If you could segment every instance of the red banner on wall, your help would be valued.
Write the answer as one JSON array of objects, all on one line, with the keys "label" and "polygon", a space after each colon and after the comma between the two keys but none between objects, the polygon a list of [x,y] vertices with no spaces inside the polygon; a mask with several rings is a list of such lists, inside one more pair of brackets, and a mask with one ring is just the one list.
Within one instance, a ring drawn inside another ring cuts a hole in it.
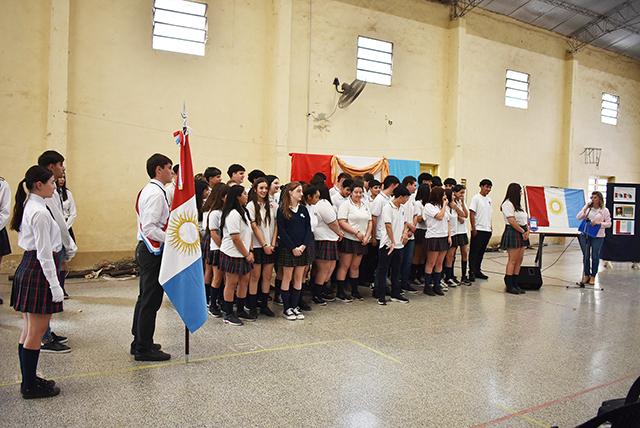
[{"label": "red banner on wall", "polygon": [[291,181],[303,181],[308,183],[317,172],[323,173],[327,177],[326,184],[330,189],[333,185],[331,181],[331,165],[332,155],[307,154],[301,153],[290,153],[291,158]]}]

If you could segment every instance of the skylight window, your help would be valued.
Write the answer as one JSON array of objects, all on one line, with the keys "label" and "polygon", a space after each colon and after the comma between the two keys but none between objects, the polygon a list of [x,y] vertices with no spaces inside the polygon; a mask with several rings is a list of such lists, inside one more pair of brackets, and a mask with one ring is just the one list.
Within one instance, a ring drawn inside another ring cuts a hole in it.
[{"label": "skylight window", "polygon": [[601,122],[606,124],[617,125],[618,112],[619,104],[619,97],[611,94],[604,93],[602,94],[601,111]]},{"label": "skylight window", "polygon": [[391,85],[393,50],[393,45],[392,43],[359,36],[358,41],[357,68],[357,73],[356,78],[362,81],[389,86]]},{"label": "skylight window", "polygon": [[524,109],[528,109],[529,91],[529,76],[528,74],[510,70],[507,70],[506,75],[505,106],[509,106]]},{"label": "skylight window", "polygon": [[153,49],[203,56],[205,55],[205,45],[207,38],[207,4],[183,0],[155,0],[154,7]]}]

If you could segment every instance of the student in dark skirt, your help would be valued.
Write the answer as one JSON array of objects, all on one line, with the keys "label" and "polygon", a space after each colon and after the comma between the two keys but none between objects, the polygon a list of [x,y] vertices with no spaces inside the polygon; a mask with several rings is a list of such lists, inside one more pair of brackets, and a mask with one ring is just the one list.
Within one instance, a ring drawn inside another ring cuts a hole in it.
[{"label": "student in dark skirt", "polygon": [[[251,245],[252,232],[248,216],[244,207],[248,201],[248,197],[244,187],[237,185],[230,188],[227,198],[222,210],[221,220],[222,240],[220,248],[220,270],[225,273],[224,301],[226,314],[224,320],[226,324],[238,326],[243,324],[242,320],[247,321],[255,321],[256,317],[245,311],[245,306],[251,270],[253,266],[254,258]],[[233,310],[234,295],[237,288],[237,315]]]},{"label": "student in dark skirt", "polygon": [[[317,186],[320,193],[320,199],[314,206],[314,211],[312,214],[317,217],[318,222],[313,234],[315,240],[314,283],[314,290],[320,291],[318,286],[326,283],[330,280],[339,258],[338,247],[338,243],[342,238],[344,233],[340,228],[338,224],[337,211],[336,207],[332,204],[329,194],[329,190],[325,184],[322,183]],[[345,296],[344,289],[338,288],[337,293],[341,301],[352,301]],[[336,299],[329,295],[328,290],[323,290],[322,298],[327,301],[332,301]]]},{"label": "student in dark skirt", "polygon": [[521,196],[522,190],[520,185],[516,183],[511,183],[508,187],[505,198],[501,206],[501,210],[505,221],[505,230],[502,236],[501,244],[501,248],[506,249],[508,253],[508,260],[504,279],[508,293],[513,294],[522,294],[526,293],[518,286],[518,278],[524,254],[524,250],[529,244],[528,215],[521,207]]},{"label": "student in dark skirt", "polygon": [[417,285],[421,284],[424,277],[425,265],[427,256],[425,244],[426,246],[426,224],[422,215],[425,206],[428,202],[431,190],[429,184],[421,184],[418,188],[415,200],[416,208],[416,212],[420,213],[418,217],[418,222],[416,225],[415,242],[413,258],[411,267],[412,271],[411,278],[415,280],[412,284]]},{"label": "student in dark skirt", "polygon": [[[425,267],[425,281],[424,294],[431,295],[445,295],[439,281],[442,276],[443,262],[448,249],[451,244],[451,240],[447,209],[448,201],[443,188],[439,187],[434,187],[431,191],[428,202],[424,207],[423,216],[427,226],[425,245],[427,252],[427,259]],[[434,284],[432,289],[430,285],[433,274]]]},{"label": "student in dark skirt", "polygon": [[[23,313],[23,327],[19,342],[19,355],[22,374],[21,393],[25,399],[48,397],[57,395],[61,392],[54,382],[37,377],[36,373],[42,339],[53,313],[62,312],[64,295],[58,276],[59,254],[62,249],[62,242],[60,229],[45,205],[45,199],[53,196],[56,189],[53,173],[48,169],[38,166],[33,166],[26,173],[25,177],[20,183],[16,192],[13,216],[11,223],[11,229],[19,232],[18,245],[26,251],[15,273],[11,296],[11,305],[15,310]],[[30,192],[28,199],[24,186]]]},{"label": "student in dark skirt", "polygon": [[222,212],[222,208],[226,200],[230,187],[223,183],[219,182],[214,185],[210,194],[203,208],[205,221],[205,226],[210,239],[206,247],[207,255],[204,275],[205,285],[210,283],[210,294],[208,298],[210,302],[209,309],[209,314],[217,318],[222,316],[219,302],[223,301],[221,291],[224,273],[220,271],[219,266],[221,238],[220,223]]},{"label": "student in dark skirt", "polygon": [[[306,206],[310,214],[310,224],[312,235],[309,245],[309,253],[311,257],[311,263],[315,262],[315,242],[313,233],[318,223],[318,218],[313,213],[314,207],[320,199],[320,193],[316,185],[310,185],[304,186],[303,184],[303,197],[301,204]],[[317,289],[313,294],[312,301],[317,305],[322,306],[326,306],[326,302],[321,298],[323,286],[317,287],[309,277],[309,282],[313,283],[314,290]],[[307,266],[303,276],[305,282],[308,277],[311,269],[311,266]],[[302,298],[303,293],[301,295],[299,303],[305,304]],[[316,293],[319,297],[316,297]]]},{"label": "student in dark skirt", "polygon": [[260,313],[272,318],[274,314],[268,306],[268,297],[273,270],[276,259],[277,229],[276,223],[277,203],[269,200],[269,187],[265,178],[257,178],[253,184],[249,203],[246,208],[251,222],[253,247],[255,261],[250,277],[248,306],[251,314],[257,316],[257,296],[261,294],[261,304]]},{"label": "student in dark skirt", "polygon": [[[11,190],[9,184],[4,179],[0,177],[0,264],[1,264],[3,256],[11,254],[11,249],[7,231],[6,229],[10,216],[11,194]],[[0,305],[4,300],[0,297]]]},{"label": "student in dark skirt", "polygon": [[[370,239],[372,230],[371,213],[367,203],[364,198],[364,186],[360,184],[353,184],[352,186],[350,198],[342,204],[338,211],[338,220],[340,228],[344,231],[345,235],[340,244],[340,260],[336,278],[338,282],[338,289],[344,290],[344,283],[348,272],[350,277],[351,289],[351,300],[363,300],[362,295],[358,292],[359,274],[359,270],[362,259],[367,250],[367,245]],[[338,299],[346,301],[346,296],[339,296]]]},{"label": "student in dark skirt", "polygon": [[[278,255],[278,265],[283,267],[282,291],[281,295],[283,306],[283,316],[289,320],[304,319],[304,316],[297,306],[302,290],[302,285],[305,267],[311,264],[311,257],[308,246],[312,237],[309,212],[306,207],[300,204],[303,197],[302,185],[298,182],[291,182],[286,186],[281,195],[282,207],[277,210],[277,225],[280,238],[280,247]],[[291,281],[293,286],[290,290]]]}]

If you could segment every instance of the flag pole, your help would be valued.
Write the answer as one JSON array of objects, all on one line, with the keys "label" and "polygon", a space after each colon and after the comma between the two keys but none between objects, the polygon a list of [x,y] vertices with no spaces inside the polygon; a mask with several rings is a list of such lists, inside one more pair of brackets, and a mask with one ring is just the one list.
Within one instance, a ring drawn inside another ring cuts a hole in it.
[{"label": "flag pole", "polygon": [[[188,363],[189,361],[189,339],[190,339],[188,327],[185,324],[185,362]],[[183,97],[183,110],[181,116],[183,119],[183,132],[186,140],[187,128],[187,119],[188,115],[186,112],[186,103]]]}]

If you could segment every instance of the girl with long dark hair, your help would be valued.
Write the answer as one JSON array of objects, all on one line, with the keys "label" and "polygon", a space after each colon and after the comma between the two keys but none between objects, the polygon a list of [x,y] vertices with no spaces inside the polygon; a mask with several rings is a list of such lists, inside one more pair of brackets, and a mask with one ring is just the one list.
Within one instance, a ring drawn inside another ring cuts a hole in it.
[{"label": "girl with long dark hair", "polygon": [[276,259],[277,227],[276,223],[277,203],[269,200],[269,187],[265,178],[258,178],[253,185],[250,200],[246,207],[251,223],[253,234],[253,249],[255,261],[250,277],[248,306],[251,314],[257,316],[257,295],[261,293],[261,304],[260,313],[273,318],[274,314],[268,307],[268,297],[273,270]]},{"label": "girl with long dark hair", "polygon": [[210,238],[206,248],[206,260],[204,276],[205,288],[208,293],[209,307],[209,312],[212,316],[217,318],[221,317],[221,311],[219,302],[223,300],[220,292],[220,288],[223,280],[223,274],[219,268],[221,238],[220,223],[223,206],[230,188],[229,186],[220,182],[214,185],[203,207],[204,215],[203,221]]},{"label": "girl with long dark hair", "polygon": [[501,206],[501,210],[505,221],[505,230],[502,236],[501,243],[501,248],[506,249],[508,253],[508,259],[504,278],[507,292],[513,294],[524,294],[525,292],[518,287],[518,278],[524,254],[524,250],[529,244],[528,216],[521,206],[521,196],[522,190],[520,185],[516,183],[511,183],[508,187],[505,197]]},{"label": "girl with long dark hair", "polygon": [[[61,392],[54,382],[37,377],[36,373],[42,338],[49,324],[51,314],[62,312],[64,295],[58,275],[62,242],[60,229],[45,203],[45,199],[53,197],[56,187],[52,171],[41,166],[32,166],[26,173],[15,194],[15,205],[10,229],[19,232],[18,245],[25,250],[22,260],[15,273],[11,296],[11,305],[15,310],[23,313],[23,327],[19,342],[19,355],[22,373],[21,393],[25,399],[55,396]],[[25,193],[25,185],[30,194]]]},{"label": "girl with long dark hair", "polygon": [[[467,264],[467,253],[468,239],[466,227],[466,220],[468,216],[468,211],[464,203],[465,187],[457,183],[451,190],[451,197],[448,208],[450,226],[450,230],[452,242],[451,247],[448,251],[444,261],[445,269],[445,284],[454,287],[462,283],[466,285],[471,285],[466,276]],[[456,250],[460,247],[462,270],[461,281],[458,281],[454,274],[454,262]]]},{"label": "girl with long dark hair", "polygon": [[298,182],[290,182],[281,193],[282,207],[277,210],[277,225],[280,238],[280,248],[278,256],[278,265],[283,267],[283,273],[281,297],[283,305],[283,316],[288,320],[304,319],[304,316],[297,306],[302,292],[302,285],[305,268],[311,264],[311,258],[308,246],[312,236],[310,224],[310,216],[306,207],[300,204],[303,197],[302,185]]},{"label": "girl with long dark hair", "polygon": [[[426,238],[426,244],[427,258],[425,268],[425,286],[423,292],[428,295],[445,295],[439,281],[442,276],[443,262],[448,249],[451,244],[451,238],[447,211],[448,201],[443,189],[439,186],[431,190],[428,202],[425,206],[423,212],[423,217],[427,225]],[[430,285],[432,274],[434,281],[433,289]]]},{"label": "girl with long dark hair", "polygon": [[[230,188],[226,201],[222,209],[221,221],[222,239],[220,250],[220,270],[225,272],[225,284],[224,293],[225,315],[224,322],[233,325],[243,325],[242,320],[249,321],[255,321],[256,317],[245,311],[245,306],[251,270],[253,266],[254,258],[251,245],[252,237],[250,222],[244,205],[248,202],[248,197],[244,187],[237,185]],[[233,301],[237,288],[237,314],[233,310]]]},{"label": "girl with long dark hair", "polygon": [[[416,225],[414,253],[412,263],[412,272],[410,277],[414,280],[413,285],[421,285],[424,278],[425,265],[427,256],[425,245],[426,235],[426,224],[422,215],[419,215],[419,221]],[[428,202],[431,190],[429,184],[424,184],[419,186],[416,194],[415,203],[416,212],[423,213],[424,207]]]}]

